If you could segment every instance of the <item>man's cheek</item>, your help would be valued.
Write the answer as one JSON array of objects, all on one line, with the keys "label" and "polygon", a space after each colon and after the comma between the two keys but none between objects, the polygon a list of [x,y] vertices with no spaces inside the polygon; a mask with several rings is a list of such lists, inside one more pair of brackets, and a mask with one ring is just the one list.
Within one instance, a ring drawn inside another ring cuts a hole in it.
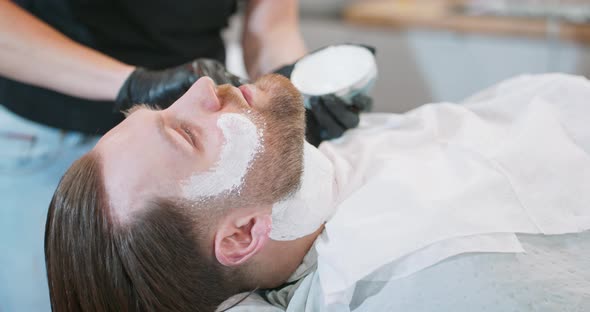
[{"label": "man's cheek", "polygon": [[244,179],[251,166],[253,160],[262,148],[258,129],[252,121],[243,114],[229,113],[224,113],[217,119],[217,129],[210,129],[207,134],[209,139],[214,140],[208,144],[206,154],[213,153],[215,157],[210,157],[208,162],[209,168],[205,171],[194,174],[184,184],[184,193],[187,198],[194,200],[198,200],[205,197],[214,197],[224,193],[238,191],[242,188]]}]

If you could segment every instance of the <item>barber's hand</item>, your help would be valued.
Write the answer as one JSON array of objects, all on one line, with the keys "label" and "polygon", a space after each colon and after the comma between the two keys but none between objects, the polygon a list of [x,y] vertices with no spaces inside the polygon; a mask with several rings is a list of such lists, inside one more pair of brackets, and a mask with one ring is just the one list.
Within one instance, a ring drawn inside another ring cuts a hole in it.
[{"label": "barber's hand", "polygon": [[227,71],[223,64],[215,60],[202,58],[173,68],[161,70],[151,70],[139,67],[134,70],[127,79],[119,91],[115,103],[114,111],[118,111],[125,110],[136,104],[146,104],[165,108],[169,106],[181,96],[200,78],[204,76],[209,76],[218,84],[230,84],[238,86],[243,83],[241,79]]},{"label": "barber's hand", "polygon": [[317,146],[323,141],[340,137],[346,130],[357,127],[360,121],[359,116],[360,112],[370,111],[372,107],[372,99],[365,95],[359,94],[351,99],[352,104],[345,103],[342,99],[334,95],[330,94],[321,96],[314,96],[309,99],[311,108],[306,110],[306,121],[307,125],[306,136],[306,140],[312,145]]}]

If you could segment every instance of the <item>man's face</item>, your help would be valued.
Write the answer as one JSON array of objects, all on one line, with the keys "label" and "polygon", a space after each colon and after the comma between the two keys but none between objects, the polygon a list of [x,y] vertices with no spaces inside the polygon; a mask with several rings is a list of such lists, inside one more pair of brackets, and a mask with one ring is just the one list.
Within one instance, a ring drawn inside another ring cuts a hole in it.
[{"label": "man's face", "polygon": [[[257,151],[260,155],[255,155],[246,180],[244,195],[269,192],[265,188],[273,188],[274,197],[286,195],[293,187],[281,188],[264,181],[272,180],[276,183],[291,183],[300,178],[303,138],[303,106],[298,92],[287,79],[276,76],[265,76],[253,85],[244,85],[238,89],[228,85],[216,86],[210,78],[200,78],[186,94],[165,110],[155,110],[140,106],[133,109],[124,121],[101,138],[94,150],[101,154],[106,190],[112,207],[118,216],[124,218],[147,201],[156,197],[187,197],[183,193],[183,186],[192,177],[216,171],[224,178],[220,158],[228,144],[235,144],[250,139],[251,131],[242,130],[240,125],[249,124],[255,127],[260,147]],[[232,130],[240,142],[231,142],[227,132],[220,125],[220,120],[227,120],[230,115],[242,121]],[[230,149],[232,157],[243,151]],[[205,180],[198,183],[204,184],[212,182]],[[269,196],[268,200],[278,200]]]}]

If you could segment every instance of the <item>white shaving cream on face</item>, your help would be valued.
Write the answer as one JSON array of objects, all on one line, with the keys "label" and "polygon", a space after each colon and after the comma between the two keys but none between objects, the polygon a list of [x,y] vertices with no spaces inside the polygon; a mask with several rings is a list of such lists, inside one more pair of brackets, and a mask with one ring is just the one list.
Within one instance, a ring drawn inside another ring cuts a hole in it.
[{"label": "white shaving cream on face", "polygon": [[300,187],[298,191],[284,200],[274,204],[272,208],[272,227],[270,235],[271,239],[280,241],[289,240],[293,240],[313,233],[324,223],[330,219],[336,210],[334,181],[334,171],[332,163],[321,152],[311,145],[306,142],[304,149],[304,169]]},{"label": "white shaving cream on face", "polygon": [[221,129],[225,140],[220,153],[219,159],[215,165],[207,171],[193,175],[183,186],[183,193],[187,199],[197,200],[201,198],[216,196],[225,192],[239,191],[242,186],[245,177],[251,165],[254,158],[261,149],[261,137],[257,128],[251,120],[242,114],[231,113],[221,114],[217,122],[217,127]]}]

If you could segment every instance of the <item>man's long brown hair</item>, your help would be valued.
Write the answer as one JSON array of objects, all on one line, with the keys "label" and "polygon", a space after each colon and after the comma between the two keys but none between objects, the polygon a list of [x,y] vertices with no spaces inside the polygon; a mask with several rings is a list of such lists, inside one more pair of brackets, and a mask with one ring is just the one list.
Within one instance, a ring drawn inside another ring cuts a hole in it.
[{"label": "man's long brown hair", "polygon": [[189,210],[179,209],[178,203],[171,203],[164,200],[155,202],[148,207],[129,224],[120,224],[111,218],[101,172],[100,159],[97,154],[91,152],[74,163],[63,177],[50,203],[45,232],[45,256],[52,310],[57,311],[212,311],[224,300],[238,292],[236,276],[230,277],[201,246],[194,218],[185,214]]}]

